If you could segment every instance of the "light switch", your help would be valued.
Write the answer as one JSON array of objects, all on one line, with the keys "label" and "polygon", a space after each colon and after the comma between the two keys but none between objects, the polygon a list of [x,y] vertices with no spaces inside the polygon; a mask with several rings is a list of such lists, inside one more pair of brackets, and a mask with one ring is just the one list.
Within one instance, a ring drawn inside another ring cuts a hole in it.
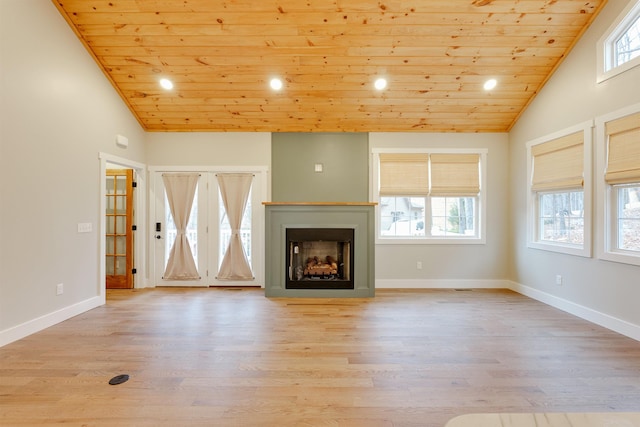
[{"label": "light switch", "polygon": [[92,223],[78,223],[77,228],[78,233],[85,233],[92,232]]},{"label": "light switch", "polygon": [[323,172],[323,164],[319,163],[315,164],[315,172]]}]

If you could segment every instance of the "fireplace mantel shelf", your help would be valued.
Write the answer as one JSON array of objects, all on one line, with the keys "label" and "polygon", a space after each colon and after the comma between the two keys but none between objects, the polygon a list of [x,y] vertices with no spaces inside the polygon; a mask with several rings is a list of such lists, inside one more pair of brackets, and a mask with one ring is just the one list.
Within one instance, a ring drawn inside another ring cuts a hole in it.
[{"label": "fireplace mantel shelf", "polygon": [[374,202],[262,202],[263,205],[268,206],[375,206],[378,204]]}]

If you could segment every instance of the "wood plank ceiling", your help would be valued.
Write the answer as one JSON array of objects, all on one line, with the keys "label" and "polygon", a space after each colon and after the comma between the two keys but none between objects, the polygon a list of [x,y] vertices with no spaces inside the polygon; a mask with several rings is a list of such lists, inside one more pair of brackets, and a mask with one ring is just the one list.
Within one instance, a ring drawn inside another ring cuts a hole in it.
[{"label": "wood plank ceiling", "polygon": [[[367,132],[373,131],[504,132],[511,127],[607,1],[604,0],[224,0],[52,0],[146,131],[165,131]],[[388,79],[387,89],[377,92],[372,85],[378,76]],[[284,89],[275,92],[269,85],[272,76],[283,79]],[[157,82],[164,77],[175,83],[172,90],[163,90]],[[497,79],[497,87],[490,92],[482,88],[489,78]]]}]

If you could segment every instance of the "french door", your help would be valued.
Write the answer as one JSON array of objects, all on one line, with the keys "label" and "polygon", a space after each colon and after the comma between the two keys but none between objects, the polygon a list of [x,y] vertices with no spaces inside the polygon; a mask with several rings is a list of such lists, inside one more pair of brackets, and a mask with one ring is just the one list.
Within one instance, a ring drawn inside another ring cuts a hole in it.
[{"label": "french door", "polygon": [[107,208],[105,221],[106,229],[105,265],[106,271],[106,289],[128,289],[133,288],[133,179],[133,169],[108,169],[106,175],[106,204]]},{"label": "french door", "polygon": [[[166,180],[171,177],[188,175],[187,174],[171,173],[156,173],[154,184],[155,217],[152,224],[154,240],[154,273],[156,286],[208,286],[207,267],[207,251],[208,247],[207,228],[207,206],[208,208],[206,181],[200,173],[189,173],[195,182],[195,187],[189,190],[175,189],[178,197],[185,191],[192,191],[192,197],[186,197],[191,201],[190,206],[173,206],[177,210],[183,209],[188,215],[184,218],[185,224],[181,231],[174,216],[171,205],[171,192],[167,191]],[[189,264],[184,268],[180,265],[172,267],[171,262],[177,260]],[[183,249],[184,253],[175,253],[175,246]],[[184,274],[180,274],[180,269],[184,270]]]},{"label": "french door", "polygon": [[[259,174],[254,176],[242,220],[235,234],[241,243],[251,274],[241,280],[228,279],[218,275],[233,234],[220,189],[219,179],[216,172],[207,171],[191,172],[174,172],[154,171],[152,175],[152,211],[153,262],[152,281],[155,286],[261,286],[263,282],[263,249],[264,244],[263,235],[264,212],[261,201],[266,199],[262,186],[263,176]],[[191,206],[189,218],[183,231],[183,241],[187,242],[198,274],[186,274],[187,278],[171,276],[172,269],[170,265],[174,245],[181,232],[173,216],[167,189],[167,175],[197,174],[197,183]]]}]

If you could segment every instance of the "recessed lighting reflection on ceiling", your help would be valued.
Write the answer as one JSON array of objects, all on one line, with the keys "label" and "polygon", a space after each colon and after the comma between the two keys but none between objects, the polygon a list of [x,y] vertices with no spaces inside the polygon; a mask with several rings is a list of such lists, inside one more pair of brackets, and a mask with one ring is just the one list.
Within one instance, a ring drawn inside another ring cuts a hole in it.
[{"label": "recessed lighting reflection on ceiling", "polygon": [[383,78],[378,78],[374,83],[374,87],[378,90],[382,90],[386,88],[387,86],[387,80]]},{"label": "recessed lighting reflection on ceiling", "polygon": [[274,78],[270,80],[270,87],[274,90],[281,90],[283,86],[283,83],[281,79],[277,78]]},{"label": "recessed lighting reflection on ceiling", "polygon": [[488,91],[494,89],[497,85],[497,80],[495,79],[488,79],[484,84],[484,89]]},{"label": "recessed lighting reflection on ceiling", "polygon": [[169,80],[165,78],[164,78],[162,79],[161,79],[159,83],[160,83],[161,87],[167,90],[169,90],[173,88],[173,83]]}]

